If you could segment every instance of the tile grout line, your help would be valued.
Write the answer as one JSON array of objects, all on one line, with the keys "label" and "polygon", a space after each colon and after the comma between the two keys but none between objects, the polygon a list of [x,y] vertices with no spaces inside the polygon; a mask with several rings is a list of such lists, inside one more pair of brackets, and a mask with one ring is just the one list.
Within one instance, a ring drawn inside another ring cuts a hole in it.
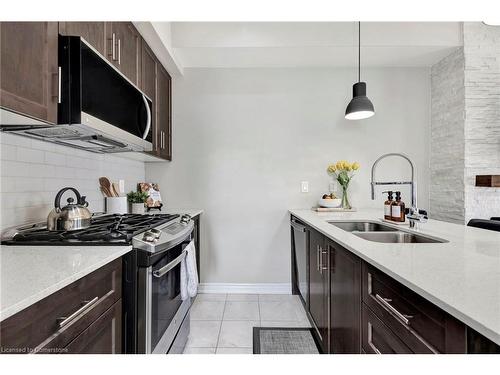
[{"label": "tile grout line", "polygon": [[215,353],[216,355],[219,347],[219,342],[222,328],[222,324],[224,320],[224,316],[226,308],[227,302],[227,294],[225,294],[224,307],[223,312],[220,323],[218,335],[216,344],[215,349]]}]

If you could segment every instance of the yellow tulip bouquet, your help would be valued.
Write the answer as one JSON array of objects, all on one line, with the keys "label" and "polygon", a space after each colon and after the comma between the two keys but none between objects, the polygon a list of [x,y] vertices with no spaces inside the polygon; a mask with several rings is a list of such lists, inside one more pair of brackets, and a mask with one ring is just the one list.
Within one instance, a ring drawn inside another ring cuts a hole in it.
[{"label": "yellow tulip bouquet", "polygon": [[327,169],[328,174],[336,179],[342,188],[343,195],[342,198],[342,208],[347,209],[351,209],[352,207],[349,202],[347,191],[350,182],[354,175],[354,171],[357,171],[360,167],[359,163],[357,162],[350,163],[344,160],[335,162],[335,164],[330,164]]}]

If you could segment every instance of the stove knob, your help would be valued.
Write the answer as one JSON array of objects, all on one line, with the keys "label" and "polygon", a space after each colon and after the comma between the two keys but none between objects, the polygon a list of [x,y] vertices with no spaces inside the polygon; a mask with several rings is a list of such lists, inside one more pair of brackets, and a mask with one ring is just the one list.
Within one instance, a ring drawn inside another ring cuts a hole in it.
[{"label": "stove knob", "polygon": [[180,223],[183,224],[188,224],[190,222],[191,218],[191,216],[187,214],[185,214],[181,216]]},{"label": "stove knob", "polygon": [[155,242],[156,238],[156,236],[152,233],[148,231],[149,232],[145,232],[143,236],[143,241],[148,242]]}]

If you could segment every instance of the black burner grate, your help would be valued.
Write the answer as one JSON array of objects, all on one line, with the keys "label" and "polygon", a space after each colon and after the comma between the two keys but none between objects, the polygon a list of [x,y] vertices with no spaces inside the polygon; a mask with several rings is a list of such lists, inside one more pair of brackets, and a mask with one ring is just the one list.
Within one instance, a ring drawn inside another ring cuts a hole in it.
[{"label": "black burner grate", "polygon": [[143,232],[173,220],[181,215],[163,214],[153,214],[149,215],[131,214],[122,215],[116,214],[114,215],[106,215],[94,217],[89,228],[76,231],[49,231],[45,228],[32,228],[16,234],[12,240],[4,242],[7,244],[28,245],[47,245],[51,244],[66,245],[120,245],[130,244],[133,237]]}]

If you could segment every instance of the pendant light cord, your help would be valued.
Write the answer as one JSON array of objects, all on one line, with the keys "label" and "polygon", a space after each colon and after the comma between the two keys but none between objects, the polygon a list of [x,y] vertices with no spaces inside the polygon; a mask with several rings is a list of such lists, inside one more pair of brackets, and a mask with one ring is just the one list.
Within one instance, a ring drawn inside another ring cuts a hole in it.
[{"label": "pendant light cord", "polygon": [[358,25],[358,82],[361,82],[360,77],[360,68],[361,64],[360,57],[360,29],[361,23],[359,20]]}]

